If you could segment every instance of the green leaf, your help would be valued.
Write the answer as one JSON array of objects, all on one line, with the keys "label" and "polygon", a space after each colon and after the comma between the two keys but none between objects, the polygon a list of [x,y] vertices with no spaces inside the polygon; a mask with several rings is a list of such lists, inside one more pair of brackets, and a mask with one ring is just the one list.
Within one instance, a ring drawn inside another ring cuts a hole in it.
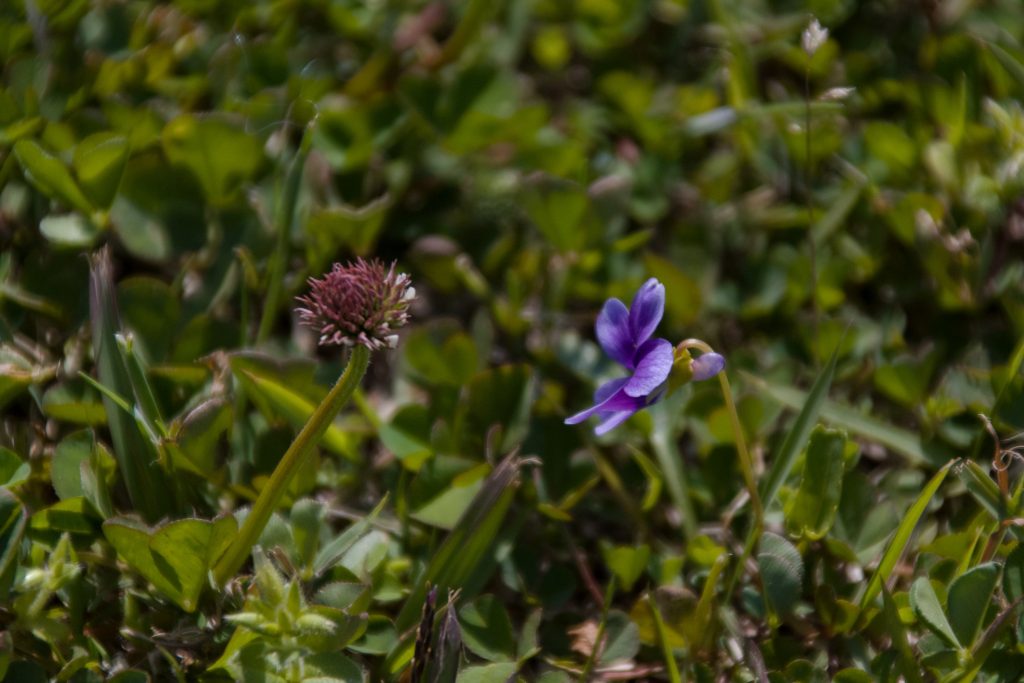
[{"label": "green leaf", "polygon": [[95,442],[91,431],[82,430],[65,437],[57,446],[53,455],[51,469],[51,479],[54,490],[59,498],[63,500],[83,495],[81,476],[81,465],[89,461]]},{"label": "green leaf", "polygon": [[651,548],[645,544],[636,547],[624,546],[614,546],[602,542],[601,547],[602,556],[607,567],[613,573],[624,590],[629,591],[645,569],[651,554]]},{"label": "green leaf", "polygon": [[641,645],[638,627],[626,613],[613,609],[608,612],[606,622],[604,648],[601,653],[599,661],[600,666],[608,666],[614,663],[632,660],[638,654]]},{"label": "green leaf", "polygon": [[174,459],[175,466],[194,472],[204,477],[212,477],[217,469],[221,440],[231,427],[234,415],[232,404],[222,397],[217,396],[202,402],[183,417],[172,424],[170,439],[163,444]]},{"label": "green leaf", "polygon": [[420,508],[411,513],[411,517],[417,521],[447,530],[453,529],[458,521],[473,501],[483,486],[483,479],[490,467],[485,464],[473,468],[455,478],[451,484],[439,495]]},{"label": "green leaf", "polygon": [[779,535],[768,532],[762,535],[757,555],[757,559],[765,595],[770,607],[777,616],[784,616],[790,612],[796,604],[801,594],[804,566],[799,552],[789,541]]},{"label": "green leaf", "polygon": [[48,215],[41,220],[39,226],[41,234],[55,246],[61,248],[78,248],[91,246],[98,240],[100,233],[94,224],[80,213],[71,213],[62,215]]},{"label": "green leaf", "polygon": [[463,668],[459,673],[455,683],[505,683],[516,674],[518,666],[514,661],[504,663],[496,663],[485,665],[470,666]]},{"label": "green leaf", "polygon": [[875,679],[867,672],[859,669],[851,668],[839,670],[832,679],[832,683],[873,683]]},{"label": "green leaf", "polygon": [[930,580],[923,576],[914,581],[910,591],[910,605],[918,619],[937,635],[953,647],[959,648],[961,645],[951,627],[944,612]]},{"label": "green leaf", "polygon": [[991,562],[974,567],[955,579],[949,585],[947,608],[950,623],[959,643],[969,648],[973,645],[983,624],[984,618],[992,602],[992,597],[999,580],[1000,568],[998,564]]},{"label": "green leaf", "polygon": [[832,358],[821,372],[808,394],[796,419],[778,453],[774,454],[772,465],[761,486],[761,499],[765,510],[769,507],[789,473],[816,420],[830,388],[837,361],[837,355],[833,354]]},{"label": "green leaf", "polygon": [[31,473],[31,466],[29,462],[23,461],[19,455],[6,447],[0,446],[0,486],[8,488],[12,487],[28,478]]},{"label": "green leaf", "polygon": [[516,657],[516,637],[508,614],[504,607],[493,595],[482,595],[459,609],[459,623],[461,627],[463,640],[469,650],[483,659],[494,662],[507,661]]},{"label": "green leaf", "polygon": [[86,536],[92,536],[96,531],[96,525],[90,509],[84,497],[78,497],[60,501],[32,515],[29,521],[29,527],[34,531],[53,532],[58,536],[64,532]]},{"label": "green leaf", "polygon": [[378,429],[378,435],[383,446],[394,454],[408,470],[417,471],[434,452],[430,442],[431,420],[427,406],[410,404],[397,411],[389,423],[381,425]]},{"label": "green leaf", "polygon": [[19,563],[24,535],[28,520],[26,512],[20,501],[9,491],[4,488],[0,488],[0,600],[7,601]]},{"label": "green leaf", "polygon": [[46,151],[34,140],[19,140],[14,147],[14,153],[22,167],[27,179],[43,194],[87,215],[92,213],[93,207],[74,180],[69,171],[61,161]]},{"label": "green leaf", "polygon": [[888,581],[906,547],[917,524],[931,500],[941,485],[955,461],[950,461],[939,470],[926,485],[917,499],[904,516],[869,582],[859,603],[859,608],[862,613]]},{"label": "green leaf", "polygon": [[200,592],[207,581],[209,570],[237,532],[237,524],[233,516],[225,516],[211,522],[199,519],[186,519],[174,521],[152,529],[132,518],[111,518],[103,524],[104,534],[122,558],[166,596],[189,613],[196,609]]},{"label": "green leaf", "polygon": [[129,143],[126,137],[109,132],[101,132],[89,136],[80,142],[75,149],[72,163],[81,187],[94,206],[104,210],[109,209],[116,195],[129,155]]},{"label": "green leaf", "polygon": [[[5,344],[0,344],[0,408],[2,408],[35,382],[51,378],[53,373],[46,372],[46,376],[38,376],[31,360],[26,357],[23,353]],[[0,303],[5,297],[4,285],[0,282]]]},{"label": "green leaf", "polygon": [[1024,543],[1020,543],[1014,548],[1007,557],[1004,566],[1003,589],[1008,600],[1012,602],[1017,600],[1024,596]]},{"label": "green leaf", "polygon": [[441,325],[414,330],[406,340],[403,346],[404,359],[415,373],[429,384],[452,386],[461,386],[470,380],[477,371],[479,362],[476,346],[472,338],[461,331],[452,331]]},{"label": "green leaf", "polygon": [[588,198],[583,188],[563,180],[545,179],[534,184],[523,194],[522,205],[527,215],[548,242],[560,251],[571,251],[581,249],[585,243],[587,232],[581,226],[589,205]]},{"label": "green leaf", "polygon": [[[250,394],[259,394],[276,413],[282,416],[296,428],[301,428],[317,408],[317,404],[289,388],[274,378],[246,369],[236,369],[232,364],[236,376]],[[354,462],[361,462],[362,458],[357,449],[353,438],[332,422],[326,429],[320,442],[325,448]]]},{"label": "green leaf", "polygon": [[203,190],[208,201],[215,204],[224,204],[254,175],[263,163],[262,145],[258,137],[244,130],[242,122],[236,122],[220,116],[209,116],[202,118],[186,114],[171,120],[164,129],[162,136],[163,147],[168,158],[173,164],[186,167],[193,173]]},{"label": "green leaf", "polygon": [[390,195],[385,195],[360,207],[353,207],[345,205],[333,206],[316,211],[310,217],[305,231],[308,236],[307,256],[311,269],[315,272],[328,265],[327,255],[334,253],[343,246],[357,255],[366,255],[370,253],[377,241],[378,236],[385,225],[393,202]]},{"label": "green leaf", "polygon": [[814,540],[822,539],[832,527],[840,501],[844,471],[844,453],[847,441],[845,433],[818,426],[812,433],[805,457],[804,471],[797,494],[791,498],[786,508],[787,529],[792,534]]},{"label": "green leaf", "polygon": [[95,426],[104,424],[108,419],[103,405],[94,391],[83,382],[78,380],[72,380],[67,382],[53,385],[44,393],[41,403],[42,410],[48,417],[74,424]]},{"label": "green leaf", "polygon": [[313,563],[313,572],[318,575],[330,568],[341,559],[344,554],[358,541],[372,530],[372,525],[380,514],[387,502],[386,495],[369,514],[353,524],[343,532],[320,548]]}]

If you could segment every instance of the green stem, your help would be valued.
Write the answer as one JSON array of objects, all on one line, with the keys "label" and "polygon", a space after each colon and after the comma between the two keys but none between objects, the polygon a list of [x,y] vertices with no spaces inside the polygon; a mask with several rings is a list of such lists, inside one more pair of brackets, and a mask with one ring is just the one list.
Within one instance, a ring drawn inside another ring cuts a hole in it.
[{"label": "green stem", "polygon": [[752,522],[741,556],[735,567],[727,585],[723,601],[723,605],[730,602],[735,588],[740,578],[745,570],[746,564],[752,554],[757,541],[763,530],[763,521],[756,519]]},{"label": "green stem", "polygon": [[353,349],[343,374],[303,427],[284,455],[261,492],[232,544],[216,563],[214,570],[215,583],[222,586],[238,572],[281,500],[295,474],[308,457],[336,415],[347,402],[358,387],[368,367],[370,350],[358,344]]},{"label": "green stem", "polygon": [[[752,554],[764,527],[764,509],[757,487],[752,460],[747,447],[742,427],[734,401],[730,384],[726,374],[723,370],[718,375],[724,401],[730,420],[739,457],[740,465],[750,499],[754,517],[741,555],[727,585],[724,602],[728,602],[749,558]],[[698,339],[689,339],[678,344],[682,348],[695,348],[704,353],[714,352],[710,345]]]},{"label": "green stem", "polygon": [[[730,420],[739,457],[741,469],[750,498],[755,518],[759,527],[763,524],[763,506],[757,489],[752,460],[747,447],[742,427],[734,401],[730,384],[726,374],[723,370],[718,375],[724,401]],[[704,353],[714,353],[711,346],[699,339],[687,339],[678,345],[686,349],[695,348]]]}]

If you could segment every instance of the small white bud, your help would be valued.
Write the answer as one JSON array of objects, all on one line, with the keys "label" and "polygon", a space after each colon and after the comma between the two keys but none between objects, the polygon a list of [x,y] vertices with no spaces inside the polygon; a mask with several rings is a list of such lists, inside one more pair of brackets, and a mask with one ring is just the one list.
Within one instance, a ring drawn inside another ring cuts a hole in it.
[{"label": "small white bud", "polygon": [[844,99],[851,95],[856,89],[853,87],[835,87],[826,91],[820,96],[820,100],[825,101],[839,101]]},{"label": "small white bud", "polygon": [[822,27],[817,18],[813,18],[802,34],[802,45],[803,49],[808,56],[813,56],[828,38],[828,29]]}]

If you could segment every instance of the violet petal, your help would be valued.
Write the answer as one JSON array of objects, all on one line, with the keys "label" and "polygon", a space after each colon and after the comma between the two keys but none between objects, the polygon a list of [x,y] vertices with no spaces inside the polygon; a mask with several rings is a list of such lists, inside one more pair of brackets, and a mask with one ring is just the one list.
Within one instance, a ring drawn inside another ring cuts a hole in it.
[{"label": "violet petal", "polygon": [[621,377],[623,378],[614,379],[604,383],[595,391],[593,399],[595,405],[602,403],[621,389],[624,384],[629,380],[629,377]]},{"label": "violet petal", "polygon": [[612,413],[606,418],[598,424],[594,431],[597,436],[601,436],[610,431],[624,422],[630,417],[638,411],[634,410],[624,410]]},{"label": "violet petal", "polygon": [[639,346],[651,336],[661,320],[664,311],[665,301],[665,287],[656,278],[651,278],[639,289],[632,302],[629,311],[629,327],[633,344]]},{"label": "violet petal", "polygon": [[703,354],[692,361],[691,366],[694,381],[702,381],[713,377],[723,370],[726,360],[722,355],[712,352]]},{"label": "violet petal", "polygon": [[624,386],[623,390],[628,396],[639,397],[647,396],[666,380],[671,371],[674,360],[673,345],[665,339],[655,339],[647,342],[639,349],[636,355],[637,360],[635,373]]},{"label": "violet petal", "polygon": [[577,424],[584,421],[592,415],[599,413],[614,412],[626,410],[636,411],[644,406],[644,402],[642,398],[632,397],[619,390],[604,401],[593,406],[570,417],[565,419],[565,424]]},{"label": "violet petal", "polygon": [[629,324],[630,315],[628,310],[620,300],[613,298],[607,301],[598,317],[596,324],[596,336],[605,353],[613,359],[630,369],[634,346]]}]

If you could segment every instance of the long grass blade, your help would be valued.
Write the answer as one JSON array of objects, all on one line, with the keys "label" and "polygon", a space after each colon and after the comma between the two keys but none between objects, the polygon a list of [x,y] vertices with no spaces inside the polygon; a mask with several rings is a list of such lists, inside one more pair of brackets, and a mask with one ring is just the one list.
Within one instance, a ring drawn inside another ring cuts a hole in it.
[{"label": "long grass blade", "polygon": [[927,484],[917,499],[904,516],[870,580],[860,601],[859,608],[861,613],[871,603],[888,581],[899,560],[907,546],[919,520],[946,477],[955,460],[949,462],[938,471]]},{"label": "long grass blade", "polygon": [[823,406],[833,378],[838,356],[834,353],[826,366],[821,372],[802,404],[800,412],[785,439],[781,448],[774,458],[768,473],[762,484],[761,499],[765,510],[769,507],[792,468],[800,451],[805,444]]},{"label": "long grass blade", "polygon": [[[108,396],[104,395],[103,401],[112,440],[114,453],[132,505],[148,522],[155,522],[173,508],[172,490],[158,463],[158,455],[151,441],[141,433],[135,420]],[[90,309],[92,324],[94,360],[100,383],[122,397],[132,396],[134,392],[129,374],[116,341],[120,326],[109,248],[104,248],[94,254],[91,260],[90,281]]]},{"label": "long grass blade", "polygon": [[395,621],[398,631],[407,635],[392,650],[385,663],[386,670],[393,673],[401,670],[412,658],[415,633],[410,631],[417,621],[431,586],[444,595],[449,589],[458,590],[468,581],[487,554],[495,551],[494,539],[498,536],[518,486],[521,459],[514,455],[509,455],[491,472],[478,493],[415,582],[412,591]]},{"label": "long grass blade", "polygon": [[[821,416],[831,424],[887,447],[904,458],[908,465],[918,467],[929,464],[931,460],[922,447],[920,439],[915,434],[861,413],[849,407],[826,399],[821,406]],[[750,382],[775,400],[790,408],[798,409],[807,403],[808,394],[797,388],[774,385],[750,374],[744,373],[744,379]]]}]

